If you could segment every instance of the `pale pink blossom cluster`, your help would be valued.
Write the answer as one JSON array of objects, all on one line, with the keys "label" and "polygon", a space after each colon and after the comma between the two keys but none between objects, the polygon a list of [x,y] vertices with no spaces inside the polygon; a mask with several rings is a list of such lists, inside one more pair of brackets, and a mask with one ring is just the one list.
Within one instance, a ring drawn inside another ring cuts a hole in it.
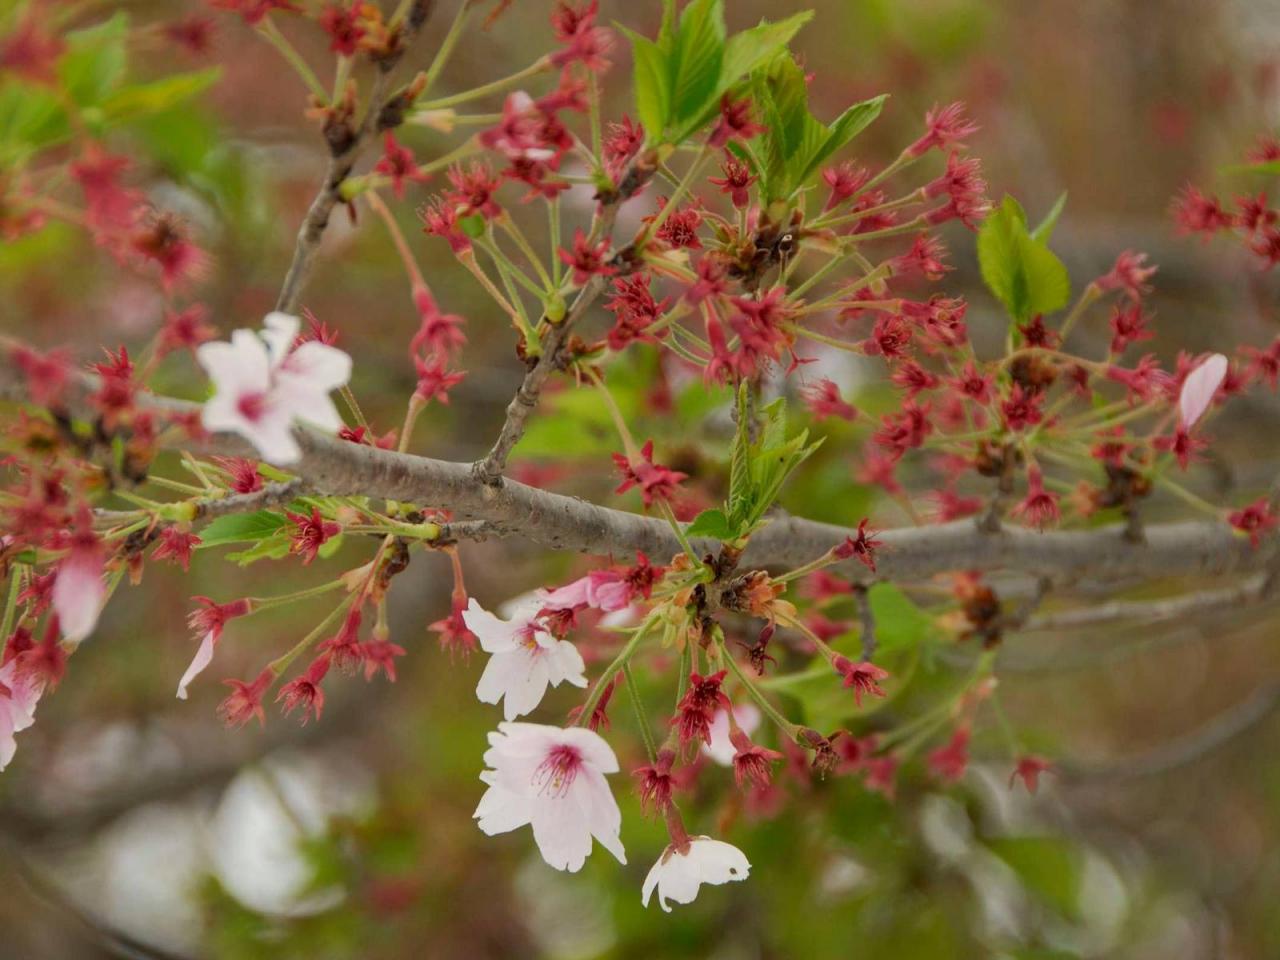
[{"label": "pale pink blossom cluster", "polygon": [[[461,616],[490,658],[475,691],[480,702],[503,705],[505,719],[490,736],[481,780],[488,786],[473,815],[482,831],[490,836],[530,826],[540,854],[551,867],[572,872],[580,870],[596,841],[623,864],[627,863],[621,837],[621,813],[605,777],[620,770],[616,755],[603,738],[591,729],[511,721],[536,709],[548,689],[564,682],[580,687],[587,686],[582,657],[570,641],[556,638],[544,617],[589,606],[612,617],[631,608],[635,590],[624,574],[614,571],[597,571],[559,588],[538,592],[516,604],[509,620],[485,611],[473,597]],[[745,855],[732,845],[705,837],[683,837],[669,845],[643,881],[642,902],[647,906],[656,888],[663,911],[670,911],[669,902],[690,904],[702,883],[719,884],[747,878],[750,866]],[[758,725],[759,713],[752,708],[734,716],[740,723]],[[729,725],[727,716],[716,718],[727,742]],[[711,749],[724,746],[713,739]]]}]

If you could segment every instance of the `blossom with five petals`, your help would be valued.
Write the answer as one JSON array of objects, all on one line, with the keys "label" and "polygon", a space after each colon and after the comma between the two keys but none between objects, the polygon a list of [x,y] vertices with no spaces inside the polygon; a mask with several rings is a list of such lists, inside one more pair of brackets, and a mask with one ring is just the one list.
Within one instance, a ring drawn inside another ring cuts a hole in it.
[{"label": "blossom with five petals", "polygon": [[279,465],[297,462],[302,452],[292,432],[295,421],[304,421],[334,433],[344,424],[329,394],[349,381],[352,360],[344,351],[313,340],[295,344],[299,328],[298,318],[274,311],[265,318],[261,336],[247,329],[234,330],[230,342],[216,341],[199,345],[196,359],[214,382],[216,393],[203,407],[202,421],[206,430],[238,433],[251,443],[263,458]]},{"label": "blossom with five petals", "polygon": [[503,620],[485,610],[472,597],[462,617],[467,628],[476,636],[483,651],[492,654],[475,691],[480,702],[495,704],[503,700],[505,720],[511,721],[532,711],[541,702],[548,686],[557,686],[566,681],[581,688],[587,685],[582,657],[571,642],[556,639],[536,617],[542,605],[537,602],[523,604],[515,611],[511,620]]},{"label": "blossom with five petals", "polygon": [[529,824],[542,857],[552,868],[574,872],[581,868],[592,847],[592,837],[625,865],[625,853],[620,840],[621,813],[604,776],[619,771],[617,757],[603,738],[588,729],[573,727],[565,729],[539,724],[503,722],[489,736],[490,748],[483,757],[487,768],[479,778],[489,786],[473,815],[482,831],[491,837]]}]

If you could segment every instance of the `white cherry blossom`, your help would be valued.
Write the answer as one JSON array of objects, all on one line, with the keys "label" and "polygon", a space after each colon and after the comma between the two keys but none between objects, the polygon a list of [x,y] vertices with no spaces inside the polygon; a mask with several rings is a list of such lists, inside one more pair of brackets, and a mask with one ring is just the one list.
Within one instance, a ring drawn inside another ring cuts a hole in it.
[{"label": "white cherry blossom", "polygon": [[299,328],[298,318],[277,312],[266,316],[261,334],[245,329],[234,331],[230,342],[211,342],[200,345],[196,357],[215,385],[215,395],[203,406],[202,421],[205,429],[238,433],[251,443],[265,460],[279,464],[294,463],[302,455],[291,428],[300,420],[333,433],[343,425],[329,393],[347,383],[351,372],[351,359],[344,351],[312,340],[293,347]]},{"label": "white cherry blossom", "polygon": [[527,603],[512,612],[512,620],[503,620],[482,608],[472,597],[462,616],[467,627],[477,638],[482,649],[491,655],[475,691],[480,702],[495,704],[502,700],[505,720],[511,721],[534,710],[545,695],[548,686],[558,686],[563,682],[586,688],[585,663],[572,643],[557,639],[535,618],[541,606],[537,602]]},{"label": "white cherry blossom", "polygon": [[683,853],[675,844],[669,845],[647,875],[642,888],[642,904],[647,907],[652,894],[656,888],[660,905],[664,911],[670,912],[669,900],[679,904],[692,903],[703,883],[718,885],[747,879],[751,867],[744,853],[733,845],[704,836],[689,837]]},{"label": "white cherry blossom", "polygon": [[563,729],[548,725],[503,722],[489,736],[490,749],[483,755],[487,768],[479,777],[488,787],[473,815],[482,831],[491,836],[529,825],[543,859],[553,868],[575,872],[581,868],[592,847],[592,837],[625,865],[625,854],[620,838],[621,814],[604,776],[619,771],[618,760],[609,745],[596,732],[576,727]]}]

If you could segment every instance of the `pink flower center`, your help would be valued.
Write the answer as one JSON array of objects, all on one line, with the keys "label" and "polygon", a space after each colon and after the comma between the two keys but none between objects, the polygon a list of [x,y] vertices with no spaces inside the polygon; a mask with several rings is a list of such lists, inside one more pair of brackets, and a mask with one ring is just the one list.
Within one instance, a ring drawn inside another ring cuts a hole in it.
[{"label": "pink flower center", "polygon": [[520,629],[517,635],[517,639],[520,645],[524,647],[531,657],[540,655],[543,649],[538,643],[536,635],[536,629],[533,624],[529,624]]},{"label": "pink flower center", "polygon": [[266,408],[266,394],[261,392],[254,392],[241,395],[237,403],[237,408],[241,415],[251,421],[257,421],[264,415]]},{"label": "pink flower center", "polygon": [[561,744],[552,748],[542,763],[534,770],[531,783],[538,788],[539,794],[559,798],[566,795],[582,766],[582,759],[578,750],[572,746]]}]

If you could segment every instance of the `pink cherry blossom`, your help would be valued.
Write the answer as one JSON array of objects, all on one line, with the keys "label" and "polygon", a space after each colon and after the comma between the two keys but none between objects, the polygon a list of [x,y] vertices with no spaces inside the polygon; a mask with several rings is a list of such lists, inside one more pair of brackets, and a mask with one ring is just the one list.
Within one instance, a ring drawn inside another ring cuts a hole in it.
[{"label": "pink cherry blossom", "polygon": [[1181,424],[1189,431],[1209,408],[1228,371],[1229,361],[1223,354],[1212,354],[1189,373],[1183,383],[1179,397],[1179,409]]},{"label": "pink cherry blossom", "polygon": [[592,837],[625,865],[625,853],[620,839],[621,813],[604,776],[619,771],[618,759],[603,738],[588,729],[575,727],[563,729],[547,725],[503,722],[489,736],[490,749],[483,756],[487,769],[479,777],[488,787],[473,815],[482,831],[491,836],[530,825],[541,856],[552,868],[574,872],[581,868],[592,847]]},{"label": "pink cherry blossom", "polygon": [[74,535],[70,551],[58,567],[52,590],[52,605],[58,617],[59,627],[65,639],[72,642],[82,641],[94,630],[105,599],[106,592],[103,578],[104,558],[100,542],[90,531]]},{"label": "pink cherry blossom", "polygon": [[36,674],[21,670],[18,658],[13,658],[0,667],[0,771],[4,770],[15,754],[16,749],[15,734],[28,728],[33,724],[35,709],[44,689],[44,685]]},{"label": "pink cherry blossom", "polygon": [[582,657],[571,642],[556,639],[536,617],[543,605],[536,600],[519,606],[510,620],[503,620],[482,608],[472,597],[462,616],[467,628],[478,638],[481,649],[492,655],[477,685],[476,694],[481,702],[495,704],[503,700],[504,719],[511,721],[534,710],[545,695],[548,686],[558,686],[565,681],[580,688],[587,685]]}]

